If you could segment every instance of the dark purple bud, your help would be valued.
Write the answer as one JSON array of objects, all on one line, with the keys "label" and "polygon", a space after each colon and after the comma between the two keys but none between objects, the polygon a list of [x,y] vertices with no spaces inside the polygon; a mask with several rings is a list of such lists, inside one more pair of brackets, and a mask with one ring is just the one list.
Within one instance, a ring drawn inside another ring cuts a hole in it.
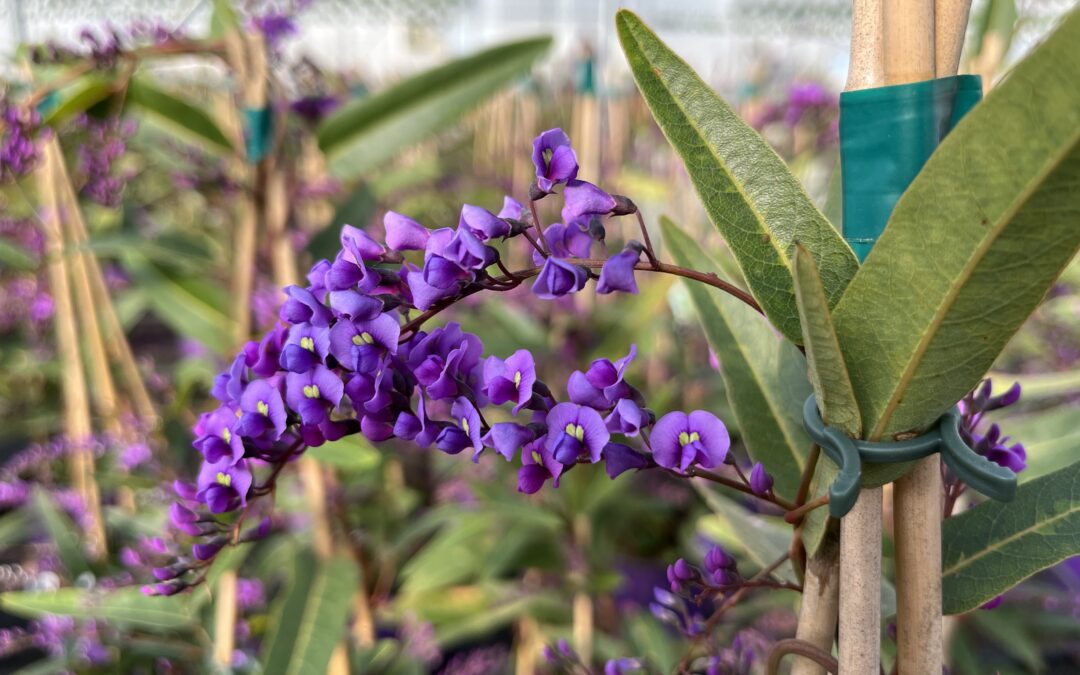
[{"label": "dark purple bud", "polygon": [[765,469],[761,462],[756,462],[752,469],[750,477],[750,485],[755,494],[761,496],[765,496],[771,491],[773,484],[773,478]]},{"label": "dark purple bud", "polygon": [[544,264],[532,287],[533,292],[542,299],[552,299],[580,291],[585,285],[588,279],[588,271],[584,268],[556,258],[549,257]]},{"label": "dark purple bud", "polygon": [[638,208],[634,202],[627,197],[620,195],[611,195],[615,202],[615,206],[610,215],[618,216],[635,214],[638,210]]}]

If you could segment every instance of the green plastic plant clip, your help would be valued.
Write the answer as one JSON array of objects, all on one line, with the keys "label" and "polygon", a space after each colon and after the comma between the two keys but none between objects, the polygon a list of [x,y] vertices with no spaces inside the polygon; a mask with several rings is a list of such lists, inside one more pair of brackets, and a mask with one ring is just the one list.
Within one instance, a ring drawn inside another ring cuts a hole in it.
[{"label": "green plastic plant clip", "polygon": [[946,412],[930,430],[915,438],[893,442],[876,442],[852,439],[836,428],[823,423],[815,398],[812,394],[804,404],[803,415],[804,426],[810,436],[839,468],[839,475],[829,488],[829,511],[834,518],[842,518],[854,505],[859,493],[862,462],[883,463],[896,463],[912,461],[940,452],[943,460],[950,470],[968,486],[993,499],[1000,501],[1011,501],[1015,495],[1018,477],[1009,469],[996,464],[978,454],[965,443],[959,433],[960,415],[958,407]]},{"label": "green plastic plant clip", "polygon": [[267,106],[262,108],[243,108],[243,125],[246,153],[246,157],[249,163],[258,163],[267,153],[270,147],[273,124],[273,117],[271,108]]}]

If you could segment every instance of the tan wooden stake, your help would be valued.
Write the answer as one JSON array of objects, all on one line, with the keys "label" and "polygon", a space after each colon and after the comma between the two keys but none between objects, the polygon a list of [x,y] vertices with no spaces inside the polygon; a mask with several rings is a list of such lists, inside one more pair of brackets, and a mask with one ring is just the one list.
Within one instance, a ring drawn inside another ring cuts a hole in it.
[{"label": "tan wooden stake", "polygon": [[[812,644],[827,653],[831,653],[836,631],[839,612],[840,571],[839,566],[839,543],[835,533],[827,533],[817,553],[809,559],[805,573],[796,638]],[[794,656],[790,675],[827,675],[824,667],[809,659]]]},{"label": "tan wooden stake", "polygon": [[[880,668],[880,595],[882,514],[882,488],[862,489],[855,506],[841,521],[840,553],[839,632],[839,670],[842,675],[877,675]],[[884,83],[883,0],[854,0],[850,62],[846,91],[880,86]]]},{"label": "tan wooden stake", "polygon": [[72,484],[83,501],[90,519],[90,526],[86,534],[86,550],[93,559],[101,559],[106,554],[106,541],[100,506],[100,498],[94,472],[94,460],[89,444],[92,434],[92,425],[86,380],[80,355],[79,342],[63,233],[64,208],[59,185],[59,170],[57,164],[64,161],[54,140],[45,145],[40,167],[37,172],[44,211],[46,243],[47,276],[54,303],[54,322],[58,350],[63,367],[62,386],[64,405],[64,428],[67,441],[74,446],[69,458],[69,468]]},{"label": "tan wooden stake", "polygon": [[[920,675],[941,673],[943,661],[941,591],[941,542],[942,494],[939,457],[934,455],[919,461],[910,473],[896,481],[894,489],[894,520],[897,599],[897,670],[900,675]],[[950,51],[940,56],[940,64],[955,71],[962,35],[950,30],[936,37],[935,0],[892,0],[885,4],[884,20],[885,76],[887,84],[897,84],[924,80],[939,75],[935,44],[941,44]],[[943,22],[953,29],[960,13],[956,3],[942,0]]]},{"label": "tan wooden stake", "polygon": [[935,9],[935,73],[937,77],[949,77],[957,74],[968,23],[971,4],[971,0],[936,0]]}]

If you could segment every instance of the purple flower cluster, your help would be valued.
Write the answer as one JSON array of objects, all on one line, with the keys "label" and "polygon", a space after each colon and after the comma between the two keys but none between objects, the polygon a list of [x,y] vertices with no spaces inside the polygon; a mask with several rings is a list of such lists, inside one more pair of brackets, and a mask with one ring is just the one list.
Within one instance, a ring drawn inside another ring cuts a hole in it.
[{"label": "purple flower cluster", "polygon": [[695,595],[707,590],[724,592],[739,584],[741,577],[738,572],[736,560],[719,546],[715,546],[705,555],[703,569],[691,565],[681,558],[667,567],[667,576],[672,593]]},{"label": "purple flower cluster", "polygon": [[1027,452],[1021,443],[1008,444],[1010,437],[1002,435],[999,425],[993,422],[982,434],[980,428],[986,414],[1012,405],[1019,401],[1021,394],[1020,383],[1014,383],[1006,392],[992,397],[992,381],[987,379],[960,402],[962,417],[960,431],[963,438],[977,453],[986,457],[992,461],[1017,473],[1022,472],[1026,467]]},{"label": "purple flower cluster", "polygon": [[[338,255],[313,265],[305,285],[288,287],[279,314],[280,322],[260,340],[247,343],[211,390],[221,405],[201,416],[194,429],[194,445],[204,459],[195,484],[179,483],[171,520],[178,530],[198,538],[193,561],[181,562],[159,575],[158,592],[173,593],[185,587],[182,574],[211,560],[230,538],[257,536],[230,532],[220,516],[247,507],[255,497],[269,493],[281,468],[305,449],[358,432],[375,443],[395,438],[456,455],[468,449],[475,462],[489,449],[511,462],[519,457],[518,490],[534,494],[549,480],[556,488],[562,475],[579,464],[604,462],[609,475],[658,466],[683,473],[695,466],[718,467],[727,459],[730,441],[726,426],[708,411],[671,412],[657,420],[626,376],[637,349],[618,360],[599,359],[568,377],[562,401],[538,377],[534,356],[522,349],[506,358],[486,356],[481,339],[454,322],[426,331],[420,325],[436,311],[480,290],[508,290],[528,277],[503,268],[494,241],[526,234],[525,208],[509,197],[498,215],[478,206],[463,206],[457,227],[431,230],[394,211],[385,215],[385,245],[355,227],[344,226]],[[545,261],[533,290],[542,298],[569,292],[557,274],[588,277],[588,270],[556,257],[556,238],[548,237],[551,253],[537,247]],[[545,171],[553,185],[567,180],[567,193],[576,188],[584,203],[566,195],[566,209],[596,217],[620,202],[590,185],[568,178],[564,165],[557,171]],[[422,267],[405,259],[405,255],[423,257]],[[491,267],[498,265],[505,275],[492,277]],[[549,284],[540,284],[548,269]]]},{"label": "purple flower cluster", "polygon": [[183,38],[183,30],[168,27],[158,22],[147,20],[135,20],[125,30],[110,24],[97,28],[87,27],[80,31],[78,44],[73,46],[54,41],[49,41],[33,47],[31,57],[35,63],[44,64],[60,63],[78,59],[91,59],[99,68],[108,68],[114,66],[124,51],[140,45],[160,45]]},{"label": "purple flower cluster", "polygon": [[0,106],[0,123],[2,130],[0,137],[0,183],[16,179],[29,173],[36,164],[38,153],[33,137],[41,122],[41,116],[36,110],[24,108],[4,101]]},{"label": "purple flower cluster", "polygon": [[135,121],[111,117],[100,119],[83,114],[75,119],[74,124],[82,140],[77,151],[77,170],[82,182],[80,194],[91,201],[109,207],[115,207],[120,204],[123,188],[129,176],[122,174],[118,175],[114,168],[116,161],[122,157],[126,150],[126,141],[135,133]]}]

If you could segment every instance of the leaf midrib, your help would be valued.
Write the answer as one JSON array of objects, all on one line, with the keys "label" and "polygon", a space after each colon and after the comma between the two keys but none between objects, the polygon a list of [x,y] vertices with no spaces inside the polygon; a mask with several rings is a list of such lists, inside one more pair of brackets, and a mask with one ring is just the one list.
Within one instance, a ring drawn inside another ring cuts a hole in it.
[{"label": "leaf midrib", "polygon": [[303,616],[290,657],[289,667],[286,672],[290,675],[301,672],[305,659],[297,659],[301,655],[305,655],[306,647],[310,642],[314,631],[315,619],[324,601],[323,592],[327,584],[328,570],[324,567],[320,567],[320,571],[309,589],[309,597],[315,601],[306,604]]},{"label": "leaf midrib", "polygon": [[942,577],[954,574],[984,557],[1001,549],[1020,538],[1037,531],[1058,521],[1076,514],[1080,509],[1080,503],[1074,502],[1074,506],[1068,510],[1062,513],[1023,529],[1006,538],[1002,539],[974,554],[969,557],[964,557],[959,560],[951,567],[942,571]]},{"label": "leaf midrib", "polygon": [[924,357],[946,316],[970,278],[992,246],[1009,224],[1037,191],[1047,177],[1073,153],[1080,142],[1080,127],[1058,153],[1052,154],[1039,172],[1032,177],[1010,207],[997,219],[985,238],[968,261],[938,308],[931,322],[925,330],[899,380],[869,439],[875,440],[881,437],[920,366]]}]

